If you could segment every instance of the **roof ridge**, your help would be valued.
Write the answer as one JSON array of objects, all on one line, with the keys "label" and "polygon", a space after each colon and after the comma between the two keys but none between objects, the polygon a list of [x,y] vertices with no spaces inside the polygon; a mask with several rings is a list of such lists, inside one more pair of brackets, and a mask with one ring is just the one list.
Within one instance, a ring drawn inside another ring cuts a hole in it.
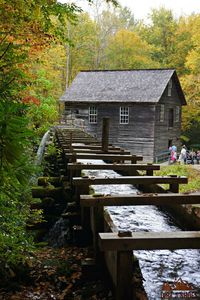
[{"label": "roof ridge", "polygon": [[121,71],[119,72],[128,71],[157,71],[168,70],[175,71],[175,68],[151,68],[149,69],[114,69],[108,70],[110,69],[102,70],[104,69],[98,70],[80,70],[80,72],[110,72]]}]

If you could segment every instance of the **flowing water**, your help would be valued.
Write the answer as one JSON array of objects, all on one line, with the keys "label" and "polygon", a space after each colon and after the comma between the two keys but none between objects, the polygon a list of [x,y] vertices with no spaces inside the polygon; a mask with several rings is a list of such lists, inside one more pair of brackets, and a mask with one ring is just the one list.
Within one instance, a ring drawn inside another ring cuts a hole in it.
[{"label": "flowing water", "polygon": [[[189,250],[174,250],[134,251],[135,256],[139,259],[140,266],[144,280],[144,287],[148,296],[148,299],[153,300],[161,299],[161,290],[164,282],[172,283],[176,280],[180,278],[193,286],[198,295],[200,292],[200,250]],[[165,231],[180,231],[181,229],[176,226],[170,216],[160,210],[154,206],[127,206],[123,207],[117,206],[115,207],[107,207],[115,224],[116,224],[119,229],[135,231],[152,231],[156,232]],[[103,194],[133,194],[137,193],[137,189],[130,185],[97,185],[92,186],[95,192]],[[109,170],[84,170],[84,173],[89,176],[104,177],[118,177],[120,175],[113,171]],[[81,160],[82,163],[104,163],[98,160],[92,161]],[[172,299],[187,299],[178,297]],[[200,296],[195,298],[200,300]]]},{"label": "flowing water", "polygon": [[36,165],[40,165],[42,161],[45,149],[46,143],[49,141],[50,137],[50,130],[48,130],[43,136],[43,137],[38,148],[36,156]]}]

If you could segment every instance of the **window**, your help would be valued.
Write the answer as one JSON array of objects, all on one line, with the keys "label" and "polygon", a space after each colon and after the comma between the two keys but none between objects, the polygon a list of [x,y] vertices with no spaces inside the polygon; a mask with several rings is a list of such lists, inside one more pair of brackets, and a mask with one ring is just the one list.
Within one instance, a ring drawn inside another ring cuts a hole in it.
[{"label": "window", "polygon": [[96,122],[97,124],[97,108],[95,106],[91,106],[90,108],[89,106],[89,123],[95,124]]},{"label": "window", "polygon": [[171,96],[172,92],[172,79],[170,79],[168,85],[168,96]]},{"label": "window", "polygon": [[174,111],[172,107],[170,110],[169,108],[168,121],[168,127],[171,128],[174,126]]},{"label": "window", "polygon": [[175,115],[175,122],[179,122],[180,120],[180,106],[176,106]]},{"label": "window", "polygon": [[160,106],[160,113],[159,120],[160,122],[164,122],[165,112],[165,106],[166,105],[162,104]]},{"label": "window", "polygon": [[120,124],[128,124],[129,122],[129,107],[120,107]]}]

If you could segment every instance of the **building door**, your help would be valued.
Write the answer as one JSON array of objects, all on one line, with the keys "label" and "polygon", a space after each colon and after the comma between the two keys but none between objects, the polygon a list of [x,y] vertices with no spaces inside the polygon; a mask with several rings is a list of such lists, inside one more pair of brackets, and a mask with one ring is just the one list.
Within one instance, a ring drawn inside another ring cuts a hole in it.
[{"label": "building door", "polygon": [[169,139],[168,142],[168,150],[172,145],[172,139]]}]

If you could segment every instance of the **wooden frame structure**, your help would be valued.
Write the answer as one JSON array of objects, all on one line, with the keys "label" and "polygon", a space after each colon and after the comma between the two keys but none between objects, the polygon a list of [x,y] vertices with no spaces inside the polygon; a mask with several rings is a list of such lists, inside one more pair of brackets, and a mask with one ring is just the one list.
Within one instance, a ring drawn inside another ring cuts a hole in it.
[{"label": "wooden frame structure", "polygon": [[[104,259],[112,279],[115,290],[116,300],[134,300],[133,292],[134,288],[132,281],[133,269],[132,258],[134,250],[143,249],[147,250],[158,249],[200,249],[200,231],[154,232],[120,232],[113,223],[108,213],[104,211],[104,206],[141,205],[159,205],[157,206],[176,204],[200,204],[200,194],[179,194],[179,184],[187,184],[187,178],[174,175],[168,176],[153,176],[153,171],[159,169],[159,165],[145,164],[137,164],[135,163],[143,158],[139,156],[128,155],[124,153],[117,154],[109,153],[109,150],[113,151],[121,151],[121,149],[113,148],[105,143],[108,153],[99,153],[103,147],[99,144],[81,145],[73,146],[73,143],[78,139],[68,138],[66,148],[66,139],[62,136],[60,143],[63,147],[66,161],[66,166],[71,178],[71,184],[76,188],[77,196],[77,203],[80,204],[82,212],[82,224],[85,228],[91,229],[93,233],[93,242],[95,253],[97,260],[101,254],[102,250],[104,254]],[[99,184],[130,184],[154,186],[158,184],[169,184],[169,192],[157,193],[143,193],[131,195],[89,195],[89,186]],[[108,169],[122,172],[130,176],[106,178],[80,176],[81,170],[103,170]],[[99,159],[109,161],[109,164],[84,164],[75,161],[78,159]],[[141,170],[146,171],[146,176],[139,176],[136,172]]]}]

